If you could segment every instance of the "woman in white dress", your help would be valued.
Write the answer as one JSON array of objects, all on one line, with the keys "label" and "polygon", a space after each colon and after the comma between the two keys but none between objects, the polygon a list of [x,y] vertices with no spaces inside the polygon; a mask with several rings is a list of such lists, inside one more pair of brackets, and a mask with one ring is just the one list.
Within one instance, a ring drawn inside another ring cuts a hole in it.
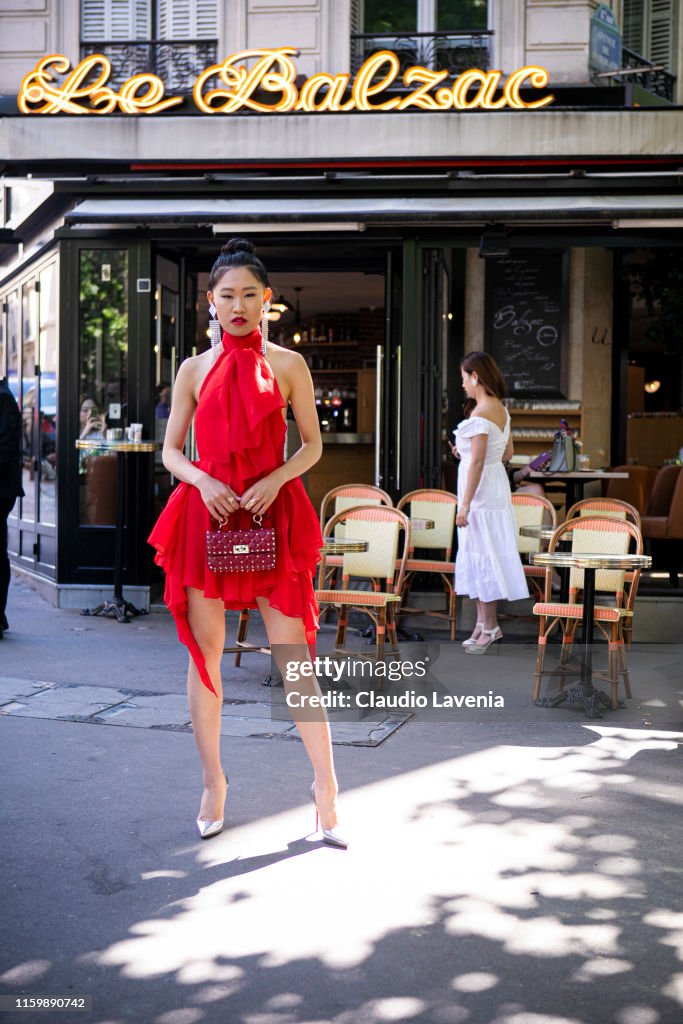
[{"label": "woman in white dress", "polygon": [[476,626],[472,636],[462,644],[469,654],[482,654],[503,635],[497,623],[497,601],[502,600],[514,601],[529,597],[528,588],[518,550],[510,487],[504,464],[513,454],[509,413],[502,403],[506,388],[501,373],[491,356],[483,352],[475,352],[467,355],[461,362],[462,383],[468,397],[465,406],[466,417],[457,427],[453,452],[460,460],[457,485],[458,503],[456,522],[458,529],[458,547],[455,571],[456,593],[470,596],[477,604]]}]

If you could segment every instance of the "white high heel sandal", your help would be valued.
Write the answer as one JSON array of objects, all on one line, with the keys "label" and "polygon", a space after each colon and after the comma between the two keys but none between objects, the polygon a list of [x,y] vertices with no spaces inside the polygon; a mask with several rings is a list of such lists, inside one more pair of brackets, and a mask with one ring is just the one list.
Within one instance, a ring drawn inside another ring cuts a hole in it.
[{"label": "white high heel sandal", "polygon": [[474,630],[472,636],[471,636],[462,642],[462,647],[467,648],[471,646],[476,643],[484,628],[484,624],[481,622],[476,622]]},{"label": "white high heel sandal", "polygon": [[466,653],[471,654],[485,654],[493,643],[497,641],[502,640],[503,636],[502,632],[498,626],[490,630],[486,629],[482,629],[482,635],[485,635],[489,638],[483,643],[476,642],[466,647]]}]

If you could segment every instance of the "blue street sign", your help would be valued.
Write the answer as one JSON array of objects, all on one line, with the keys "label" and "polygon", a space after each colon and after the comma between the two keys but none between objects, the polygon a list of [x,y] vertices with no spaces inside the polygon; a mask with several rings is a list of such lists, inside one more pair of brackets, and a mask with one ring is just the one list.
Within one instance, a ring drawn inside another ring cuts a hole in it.
[{"label": "blue street sign", "polygon": [[591,18],[589,67],[597,71],[611,71],[622,67],[622,43],[620,31],[613,13],[609,6],[602,3]]}]

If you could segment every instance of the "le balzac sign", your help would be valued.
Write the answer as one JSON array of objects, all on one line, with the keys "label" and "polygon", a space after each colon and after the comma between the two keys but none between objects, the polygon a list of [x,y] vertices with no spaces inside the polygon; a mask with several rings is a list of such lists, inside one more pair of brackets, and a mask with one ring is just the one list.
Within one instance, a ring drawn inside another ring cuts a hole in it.
[{"label": "le balzac sign", "polygon": [[[316,73],[297,86],[296,48],[245,49],[202,71],[194,83],[192,95],[195,106],[205,114],[231,114],[243,111],[270,113],[303,112],[400,111],[415,108],[422,110],[537,109],[554,102],[551,94],[527,102],[519,94],[524,84],[540,90],[548,86],[549,73],[541,66],[527,65],[506,76],[501,88],[502,71],[468,69],[446,84],[450,72],[411,65],[400,77],[400,59],[388,49],[369,55],[353,78],[348,74]],[[111,62],[102,54],[87,55],[73,70],[66,56],[55,54],[44,57],[22,81],[17,102],[22,114],[156,114],[185,103],[185,96],[165,96],[165,84],[158,76],[147,73],[134,75],[116,90],[107,84],[111,74]],[[397,78],[409,92],[382,98],[397,82]],[[212,88],[211,81],[222,83],[222,87]]]}]

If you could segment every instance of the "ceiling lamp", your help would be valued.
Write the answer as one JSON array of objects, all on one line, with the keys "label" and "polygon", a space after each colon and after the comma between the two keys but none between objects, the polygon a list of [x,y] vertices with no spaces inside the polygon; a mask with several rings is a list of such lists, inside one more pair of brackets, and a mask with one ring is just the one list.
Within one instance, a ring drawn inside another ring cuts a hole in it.
[{"label": "ceiling lamp", "polygon": [[282,314],[288,311],[293,311],[294,307],[286,300],[282,294],[275,301],[271,303],[271,309]]},{"label": "ceiling lamp", "polygon": [[661,382],[658,380],[653,380],[645,383],[644,388],[645,392],[649,394],[654,394],[659,390],[661,386]]}]

